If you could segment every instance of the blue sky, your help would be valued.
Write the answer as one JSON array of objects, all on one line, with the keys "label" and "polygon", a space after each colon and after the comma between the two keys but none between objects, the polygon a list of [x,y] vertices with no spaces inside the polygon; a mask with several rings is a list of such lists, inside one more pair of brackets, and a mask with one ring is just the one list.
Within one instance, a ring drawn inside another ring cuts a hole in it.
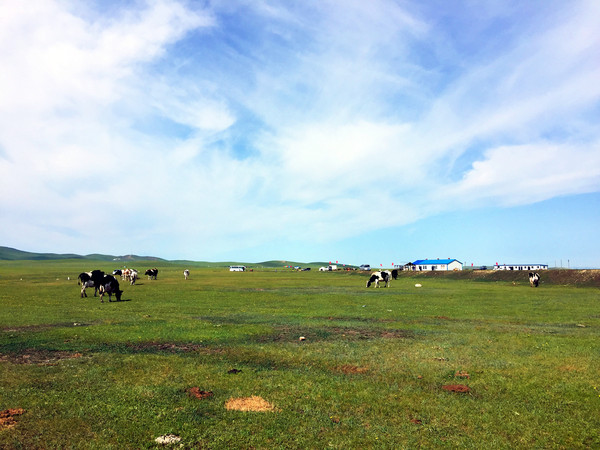
[{"label": "blue sky", "polygon": [[468,264],[537,263],[575,267],[600,267],[600,76],[600,3],[593,1],[336,1],[69,1],[31,0],[0,4],[0,244],[29,251],[152,255],[170,259],[258,262],[271,259],[385,265],[425,258],[456,258]]}]

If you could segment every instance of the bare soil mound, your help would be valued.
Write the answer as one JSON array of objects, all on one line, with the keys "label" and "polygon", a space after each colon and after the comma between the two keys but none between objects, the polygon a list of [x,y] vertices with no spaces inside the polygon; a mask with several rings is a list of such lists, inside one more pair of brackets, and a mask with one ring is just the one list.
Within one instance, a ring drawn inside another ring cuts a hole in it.
[{"label": "bare soil mound", "polygon": [[213,392],[211,391],[200,390],[199,387],[193,387],[189,389],[188,390],[188,394],[192,397],[194,397],[200,399],[204,399],[209,398],[213,396]]},{"label": "bare soil mound", "polygon": [[446,385],[442,386],[442,390],[443,389],[450,392],[461,393],[466,393],[470,392],[470,388],[468,386],[460,384],[456,384],[452,385]]},{"label": "bare soil mound", "polygon": [[0,411],[0,430],[6,429],[14,427],[17,423],[15,417],[24,414],[25,410],[21,408],[16,408],[14,409],[9,409]]}]

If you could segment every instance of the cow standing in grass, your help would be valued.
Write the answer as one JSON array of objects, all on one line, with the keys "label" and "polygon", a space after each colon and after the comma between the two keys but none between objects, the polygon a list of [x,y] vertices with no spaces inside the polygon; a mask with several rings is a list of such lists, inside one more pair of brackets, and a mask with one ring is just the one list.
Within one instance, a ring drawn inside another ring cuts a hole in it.
[{"label": "cow standing in grass", "polygon": [[81,298],[87,297],[85,289],[89,287],[94,287],[95,291],[93,296],[96,296],[99,289],[100,284],[104,276],[104,272],[99,270],[94,270],[90,272],[81,273],[78,278],[78,282],[81,286]]},{"label": "cow standing in grass", "polygon": [[158,269],[156,268],[152,269],[148,269],[145,271],[145,275],[147,275],[149,280],[153,279],[155,280],[157,279]]},{"label": "cow standing in grass", "polygon": [[123,292],[119,287],[119,284],[116,278],[111,275],[104,275],[102,279],[99,283],[100,300],[103,304],[103,298],[104,294],[108,294],[109,298],[109,302],[112,302],[112,294],[114,294],[116,298],[116,301],[121,301],[121,296]]},{"label": "cow standing in grass", "polygon": [[187,280],[189,276],[190,273],[188,269],[185,269],[183,272],[185,280]]},{"label": "cow standing in grass", "polygon": [[530,286],[533,287],[538,287],[540,278],[539,274],[536,272],[529,272],[529,278]]},{"label": "cow standing in grass", "polygon": [[94,288],[94,296],[96,296],[98,290],[97,286],[94,286],[94,282],[91,279],[91,272],[83,272],[85,273],[81,273],[78,277],[78,285],[81,285],[81,298],[86,297],[87,297],[86,291],[86,288]]},{"label": "cow standing in grass", "polygon": [[130,272],[129,279],[130,285],[134,285],[138,277],[138,274],[137,270],[133,269],[132,268]]},{"label": "cow standing in grass", "polygon": [[387,289],[392,278],[392,275],[390,271],[386,270],[387,271],[380,271],[372,273],[369,279],[366,284],[367,289],[370,285],[374,283],[376,288],[378,288],[380,282],[384,282]]}]

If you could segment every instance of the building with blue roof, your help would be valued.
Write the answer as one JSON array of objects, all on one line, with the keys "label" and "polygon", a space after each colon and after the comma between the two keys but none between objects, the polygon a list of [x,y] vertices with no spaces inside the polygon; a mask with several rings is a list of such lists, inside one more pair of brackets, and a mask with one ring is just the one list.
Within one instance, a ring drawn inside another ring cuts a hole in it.
[{"label": "building with blue roof", "polygon": [[407,266],[408,270],[419,271],[448,271],[463,270],[463,264],[456,259],[436,259],[434,260],[424,259],[422,260],[417,260]]}]

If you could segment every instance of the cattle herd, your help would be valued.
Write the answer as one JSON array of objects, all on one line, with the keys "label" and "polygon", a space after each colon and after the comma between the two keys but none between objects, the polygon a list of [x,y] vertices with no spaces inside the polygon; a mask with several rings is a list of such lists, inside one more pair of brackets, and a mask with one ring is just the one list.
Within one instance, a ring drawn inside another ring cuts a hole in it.
[{"label": "cattle herd", "polygon": [[[138,277],[138,270],[126,268],[114,270],[112,275],[108,275],[100,270],[94,270],[90,272],[83,272],[78,277],[78,283],[81,287],[81,298],[87,297],[86,288],[94,288],[94,297],[100,292],[100,299],[102,303],[104,294],[108,294],[110,303],[114,294],[117,301],[121,301],[122,290],[120,290],[119,283],[115,276],[121,276],[122,281],[128,281],[130,285],[134,285]],[[396,281],[398,274],[398,270],[384,270],[371,273],[365,287],[369,288],[373,284],[377,289],[382,282],[386,288],[390,286],[392,279]],[[529,272],[529,280],[531,287],[538,287],[540,278],[538,272]],[[149,280],[156,280],[158,275],[158,268],[145,270],[145,274]],[[183,273],[186,281],[190,274],[189,270],[185,269]]]},{"label": "cattle herd", "polygon": [[[130,285],[134,285],[138,277],[138,271],[134,269],[127,268],[123,269],[117,269],[113,271],[112,275],[109,275],[100,270],[94,270],[90,272],[83,272],[78,277],[78,283],[81,287],[80,298],[87,297],[86,288],[94,288],[94,297],[99,293],[101,302],[103,303],[104,294],[108,294],[109,302],[112,302],[112,295],[114,294],[117,301],[121,301],[121,297],[123,292],[120,288],[119,283],[116,276],[120,276],[122,281],[127,281]],[[145,273],[149,279],[157,280],[158,268],[148,269]]]}]

